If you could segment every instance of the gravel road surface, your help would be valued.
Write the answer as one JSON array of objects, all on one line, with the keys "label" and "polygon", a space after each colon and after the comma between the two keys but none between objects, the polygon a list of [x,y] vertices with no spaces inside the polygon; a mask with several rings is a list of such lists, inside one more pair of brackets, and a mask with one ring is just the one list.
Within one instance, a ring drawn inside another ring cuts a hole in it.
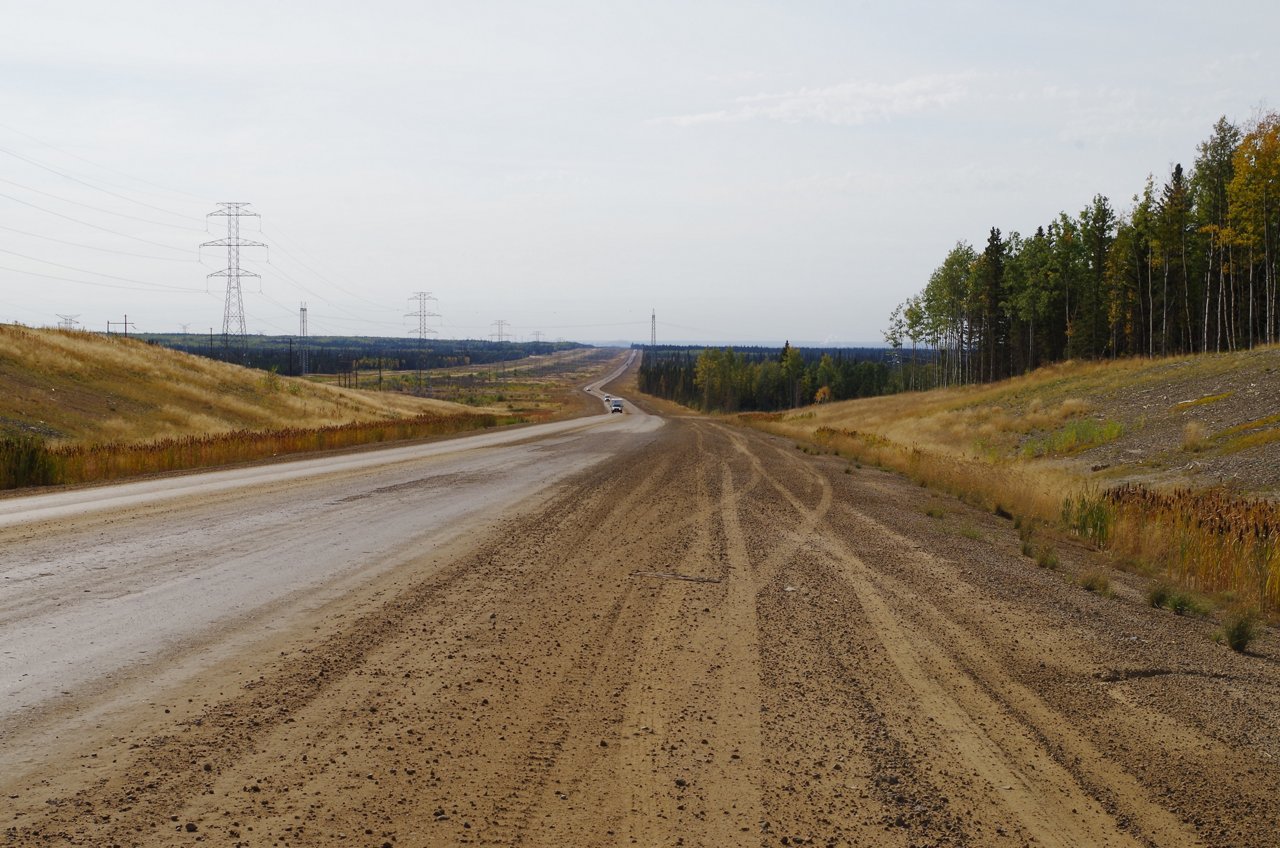
[{"label": "gravel road surface", "polygon": [[7,845],[452,845],[1261,846],[1280,844],[1280,652],[1270,632],[1252,655],[1239,656],[1212,641],[1213,624],[1145,607],[1141,584],[1117,575],[1114,598],[1083,591],[1071,578],[1094,555],[1064,543],[1058,572],[1035,567],[1009,522],[933,495],[899,478],[704,419],[648,417],[629,403],[629,411],[506,443],[403,456],[377,467],[348,468],[7,525],[0,533],[0,806]]}]

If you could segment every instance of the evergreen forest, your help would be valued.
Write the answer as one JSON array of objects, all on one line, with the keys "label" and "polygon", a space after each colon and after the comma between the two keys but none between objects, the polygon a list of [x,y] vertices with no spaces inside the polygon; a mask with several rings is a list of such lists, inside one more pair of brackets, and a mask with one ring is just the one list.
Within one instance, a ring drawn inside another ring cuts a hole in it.
[{"label": "evergreen forest", "polygon": [[1277,281],[1277,252],[1280,247],[1280,115],[1269,112],[1241,127],[1221,117],[1201,144],[1190,170],[1176,163],[1161,180],[1149,174],[1142,189],[1123,210],[1099,193],[1077,215],[1062,212],[1028,235],[991,228],[984,247],[958,242],[932,273],[924,289],[893,310],[885,340],[902,353],[905,389],[1002,379],[1062,359],[1161,355],[1234,350],[1280,341],[1280,288]]}]

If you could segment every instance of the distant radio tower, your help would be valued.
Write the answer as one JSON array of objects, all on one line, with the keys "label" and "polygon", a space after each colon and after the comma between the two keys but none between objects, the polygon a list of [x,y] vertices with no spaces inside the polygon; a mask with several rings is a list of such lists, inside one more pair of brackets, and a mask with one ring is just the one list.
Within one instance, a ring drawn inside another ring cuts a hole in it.
[{"label": "distant radio tower", "polygon": [[223,344],[224,354],[229,354],[232,346],[236,347],[242,361],[247,352],[247,335],[241,286],[241,279],[245,277],[260,277],[260,275],[240,268],[240,248],[245,247],[267,247],[264,243],[242,239],[239,234],[241,217],[260,217],[257,213],[247,211],[247,202],[222,202],[218,211],[208,213],[207,217],[227,217],[227,238],[202,243],[199,247],[223,246],[227,248],[227,268],[211,273],[207,277],[223,277],[227,279],[223,327]]},{"label": "distant radio tower", "polygon": [[78,314],[74,315],[57,314],[57,316],[60,320],[58,326],[60,329],[69,330],[73,330],[78,323]]},{"label": "distant radio tower", "polygon": [[299,318],[299,322],[300,371],[301,375],[306,375],[308,371],[308,310],[305,302],[300,303]]},{"label": "distant radio tower", "polygon": [[650,351],[652,353],[656,347],[656,310],[651,310],[651,328]]}]

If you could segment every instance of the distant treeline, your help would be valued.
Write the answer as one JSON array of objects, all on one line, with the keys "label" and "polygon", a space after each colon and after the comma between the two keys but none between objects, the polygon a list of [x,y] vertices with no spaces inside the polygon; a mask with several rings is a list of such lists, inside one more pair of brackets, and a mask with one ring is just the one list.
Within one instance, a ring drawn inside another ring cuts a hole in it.
[{"label": "distant treeline", "polygon": [[[530,356],[583,347],[575,342],[501,342],[486,340],[424,340],[420,349],[416,338],[313,336],[306,338],[306,373],[334,374],[382,368],[389,371],[421,369],[425,370],[516,361]],[[294,376],[302,374],[304,346],[297,336],[247,336],[244,348],[224,347],[221,334],[140,334],[138,338],[176,350]]]},{"label": "distant treeline", "polygon": [[893,351],[874,348],[801,349],[787,344],[782,348],[712,348],[692,347],[645,349],[638,378],[641,391],[707,411],[770,411],[787,409],[816,402],[880,395],[896,389],[890,364]]},{"label": "distant treeline", "polygon": [[907,388],[999,379],[1057,360],[1232,350],[1280,341],[1280,285],[1276,258],[1280,250],[1280,114],[1262,115],[1242,129],[1222,117],[1200,145],[1192,170],[1176,163],[1161,185],[1151,175],[1131,206],[1119,212],[1100,194],[1076,216],[1063,212],[1029,236],[992,229],[981,251],[960,241],[933,272],[924,290],[895,309],[885,338],[894,346],[917,349],[914,357],[905,357]]}]

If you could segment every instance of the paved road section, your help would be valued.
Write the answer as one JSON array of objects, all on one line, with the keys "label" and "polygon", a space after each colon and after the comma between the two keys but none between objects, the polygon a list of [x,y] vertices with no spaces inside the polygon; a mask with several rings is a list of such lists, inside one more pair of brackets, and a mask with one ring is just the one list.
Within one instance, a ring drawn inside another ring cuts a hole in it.
[{"label": "paved road section", "polygon": [[638,414],[575,420],[415,446],[140,482],[0,501],[0,739],[24,718],[145,661],[235,628],[235,622],[293,602],[314,602],[354,579],[366,579],[480,527],[516,504],[648,437],[662,420]]}]

